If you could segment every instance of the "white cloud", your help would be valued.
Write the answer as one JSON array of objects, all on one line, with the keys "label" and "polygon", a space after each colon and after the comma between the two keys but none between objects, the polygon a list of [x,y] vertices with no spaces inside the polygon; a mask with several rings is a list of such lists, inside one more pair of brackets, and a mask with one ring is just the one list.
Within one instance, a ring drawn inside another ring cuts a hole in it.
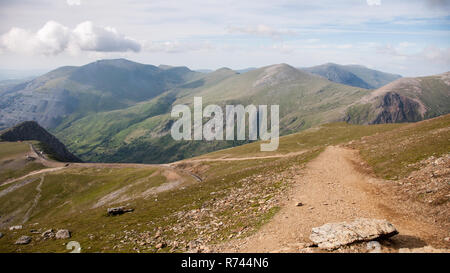
[{"label": "white cloud", "polygon": [[67,0],[67,4],[70,6],[80,6],[81,4],[81,0]]},{"label": "white cloud", "polygon": [[440,48],[433,46],[429,46],[425,48],[424,49],[424,50],[418,54],[419,57],[423,57],[424,58],[430,62],[435,63],[439,63],[444,64],[448,66],[450,65],[450,48]]},{"label": "white cloud", "polygon": [[130,50],[136,52],[140,51],[141,47],[139,43],[132,39],[124,36],[118,33],[116,29],[109,27],[99,27],[92,24],[94,23],[87,21],[76,26],[72,33],[74,42],[78,45],[81,50],[89,51],[112,52],[122,52]]},{"label": "white cloud", "polygon": [[65,26],[55,21],[49,21],[40,29],[35,34],[28,30],[14,27],[8,32],[0,36],[0,47],[7,51],[19,53],[33,54],[54,55],[61,53],[66,50],[96,51],[99,52],[119,52],[132,51],[137,52],[141,50],[141,45],[136,41],[122,35],[113,28],[95,26],[92,22],[88,21],[79,24],[72,30]]},{"label": "white cloud", "polygon": [[70,30],[66,27],[54,21],[49,21],[36,33],[35,37],[41,47],[41,51],[45,54],[57,54],[62,52],[67,46],[69,42],[70,38]]},{"label": "white cloud", "polygon": [[366,0],[368,5],[371,6],[380,6],[381,4],[381,0]]},{"label": "white cloud", "polygon": [[290,34],[294,34],[294,32],[285,30],[281,30],[275,29],[269,26],[261,24],[258,24],[260,25],[243,27],[237,26],[233,26],[228,28],[228,32],[233,33],[240,33],[254,35],[260,36],[277,37],[284,35]]},{"label": "white cloud", "polygon": [[443,65],[450,66],[450,48],[441,48],[431,45],[428,46],[419,51],[412,53],[407,52],[407,48],[415,44],[411,43],[404,42],[396,46],[389,44],[377,47],[377,53],[390,56],[399,60],[409,61],[424,62],[437,65]]},{"label": "white cloud", "polygon": [[197,43],[187,42],[181,42],[175,40],[175,41],[150,42],[144,43],[143,50],[149,52],[153,52],[176,53],[182,53],[194,51],[209,50],[215,49],[213,45],[208,42]]}]

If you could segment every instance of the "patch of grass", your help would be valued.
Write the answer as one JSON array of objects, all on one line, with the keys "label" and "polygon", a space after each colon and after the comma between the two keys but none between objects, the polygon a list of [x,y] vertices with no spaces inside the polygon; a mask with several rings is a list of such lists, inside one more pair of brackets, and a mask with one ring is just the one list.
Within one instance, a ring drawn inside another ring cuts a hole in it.
[{"label": "patch of grass", "polygon": [[28,143],[24,142],[0,142],[0,161],[2,161],[6,158],[16,157],[20,155],[24,154],[30,150]]},{"label": "patch of grass", "polygon": [[6,180],[14,178],[18,178],[27,174],[33,171],[34,171],[46,168],[43,164],[34,162],[25,163],[25,167],[17,169],[0,169],[0,182],[6,181]]},{"label": "patch of grass", "polygon": [[353,146],[359,150],[362,157],[372,168],[377,176],[387,179],[398,179],[407,175],[414,170],[413,164],[429,157],[433,155],[437,157],[450,151],[450,114],[436,118],[416,123],[412,123],[402,126],[395,130],[384,132],[366,137],[356,142]]}]

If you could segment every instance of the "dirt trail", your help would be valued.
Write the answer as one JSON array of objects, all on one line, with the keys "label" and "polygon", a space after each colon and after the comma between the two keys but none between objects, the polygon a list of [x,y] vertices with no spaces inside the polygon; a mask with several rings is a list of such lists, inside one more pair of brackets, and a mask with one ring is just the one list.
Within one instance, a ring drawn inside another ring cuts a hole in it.
[{"label": "dirt trail", "polygon": [[[400,212],[393,209],[398,207],[398,204],[393,204],[383,189],[389,186],[384,181],[373,178],[356,170],[354,162],[358,162],[357,152],[353,150],[330,146],[314,160],[310,162],[302,172],[295,177],[295,184],[288,194],[282,209],[274,217],[270,222],[265,225],[255,234],[247,238],[231,241],[219,247],[219,251],[228,252],[301,252],[304,244],[310,243],[309,236],[312,228],[331,222],[351,221],[359,217],[386,219],[395,225],[400,234],[396,236],[398,247],[419,247],[429,243],[434,234],[443,233],[434,227],[415,220],[416,218],[404,211]],[[295,206],[299,202],[303,203],[303,206]]]},{"label": "dirt trail", "polygon": [[54,167],[56,168],[51,168],[43,169],[36,171],[31,172],[21,177],[8,180],[1,184],[0,185],[7,185],[24,179],[34,175],[43,174],[51,172],[54,172],[66,168],[64,167]]},{"label": "dirt trail", "polygon": [[284,154],[280,154],[267,156],[263,156],[243,157],[232,157],[226,158],[228,157],[214,158],[206,158],[192,159],[188,159],[171,163],[168,165],[176,165],[185,162],[194,163],[201,162],[205,162],[226,161],[236,161],[253,160],[264,159],[277,158],[281,158],[297,156],[302,154],[306,152],[307,151],[300,151],[298,152],[293,152]]},{"label": "dirt trail", "polygon": [[26,223],[29,220],[31,213],[35,207],[36,207],[39,200],[41,196],[41,192],[42,192],[41,188],[44,181],[44,176],[41,176],[41,179],[39,183],[36,188],[37,193],[34,200],[32,205],[28,210],[25,215],[23,219],[22,224]]}]

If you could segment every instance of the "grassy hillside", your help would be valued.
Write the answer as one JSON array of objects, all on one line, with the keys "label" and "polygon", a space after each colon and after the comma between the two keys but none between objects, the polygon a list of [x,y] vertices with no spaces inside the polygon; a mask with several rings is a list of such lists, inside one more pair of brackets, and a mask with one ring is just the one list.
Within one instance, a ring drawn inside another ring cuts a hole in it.
[{"label": "grassy hillside", "polygon": [[[341,123],[324,125],[280,138],[280,148],[277,152],[260,153],[258,142],[216,152],[174,164],[175,169],[156,165],[130,165],[78,164],[57,172],[35,177],[27,184],[0,198],[0,209],[15,217],[1,230],[5,235],[0,241],[0,251],[48,251],[67,252],[62,243],[70,240],[43,240],[39,234],[30,234],[29,230],[34,229],[40,232],[50,229],[67,228],[72,231],[72,240],[79,241],[84,252],[107,252],[136,251],[145,252],[188,251],[202,246],[252,234],[279,210],[277,199],[291,185],[293,176],[304,164],[314,158],[328,145],[348,144],[361,150],[361,155],[380,177],[391,177],[393,172],[398,176],[410,173],[409,165],[431,155],[439,155],[448,151],[450,115],[414,124],[352,125]],[[136,210],[120,216],[111,217],[106,215],[106,207],[125,205]],[[32,208],[23,230],[9,231],[5,227],[23,221],[24,213]],[[26,234],[34,237],[30,245],[20,246],[12,244],[18,237]],[[32,206],[40,183],[41,193],[35,206]],[[181,178],[185,183],[172,188],[168,187]],[[201,183],[187,173],[192,173],[201,178]],[[243,160],[222,160],[225,158],[240,158]],[[391,162],[393,157],[398,163]]]},{"label": "grassy hillside", "polygon": [[450,152],[450,114],[437,118],[416,123],[412,123],[402,126],[395,130],[381,133],[366,137],[354,142],[350,146],[360,150],[361,155],[366,162],[370,165],[377,176],[387,179],[401,179],[419,167],[414,164],[432,156],[439,157]]},{"label": "grassy hillside", "polygon": [[241,74],[225,68],[209,73],[198,79],[168,91],[154,99],[129,108],[90,115],[77,121],[64,123],[52,131],[68,145],[69,149],[87,161],[158,163],[178,160],[245,143],[241,141],[219,142],[202,142],[196,141],[174,142],[170,136],[170,127],[173,121],[170,117],[171,106],[178,104],[186,104],[193,108],[193,96],[202,96],[204,105],[217,104],[222,107],[228,104],[280,105],[280,126],[282,135],[309,128],[316,125],[343,119],[346,107],[369,92],[365,90],[333,83],[325,79],[302,72],[285,64],[266,67]]}]

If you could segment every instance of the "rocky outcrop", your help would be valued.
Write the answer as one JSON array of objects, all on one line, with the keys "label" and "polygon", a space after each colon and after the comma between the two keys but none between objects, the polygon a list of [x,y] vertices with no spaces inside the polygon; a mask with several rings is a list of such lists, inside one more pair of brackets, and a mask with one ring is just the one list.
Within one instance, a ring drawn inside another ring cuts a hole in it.
[{"label": "rocky outcrop", "polygon": [[358,101],[350,105],[346,110],[344,121],[355,124],[376,124],[389,123],[414,122],[450,113],[450,72],[437,75],[425,77],[409,78],[402,78],[388,84],[371,92],[363,97]]},{"label": "rocky outcrop", "polygon": [[116,207],[114,208],[108,208],[107,211],[108,215],[111,216],[120,215],[125,213],[134,211],[134,209],[128,209],[124,207]]},{"label": "rocky outcrop", "polygon": [[67,239],[71,237],[71,234],[69,230],[65,229],[61,229],[56,232],[55,238],[58,239]]},{"label": "rocky outcrop", "polygon": [[381,98],[378,107],[377,105],[378,113],[375,118],[371,123],[376,124],[387,123],[410,122],[414,122],[419,121],[423,119],[423,114],[420,110],[420,104],[416,101],[412,99],[394,92],[388,92]]},{"label": "rocky outcrop", "polygon": [[17,245],[22,245],[29,244],[31,242],[32,238],[33,237],[27,236],[22,236],[14,243]]},{"label": "rocky outcrop", "polygon": [[371,241],[380,238],[386,238],[398,234],[396,228],[390,223],[385,220],[359,218],[352,222],[329,223],[319,227],[313,228],[310,237],[311,241],[320,248],[325,249],[336,249],[342,246],[363,241]]},{"label": "rocky outcrop", "polygon": [[67,162],[81,162],[81,160],[77,157],[68,151],[64,144],[60,142],[57,138],[48,132],[43,128],[35,121],[26,121],[6,130],[0,131],[0,140],[7,141],[17,141],[36,140],[41,142],[43,146],[44,152],[51,155],[56,159],[60,161]]}]

